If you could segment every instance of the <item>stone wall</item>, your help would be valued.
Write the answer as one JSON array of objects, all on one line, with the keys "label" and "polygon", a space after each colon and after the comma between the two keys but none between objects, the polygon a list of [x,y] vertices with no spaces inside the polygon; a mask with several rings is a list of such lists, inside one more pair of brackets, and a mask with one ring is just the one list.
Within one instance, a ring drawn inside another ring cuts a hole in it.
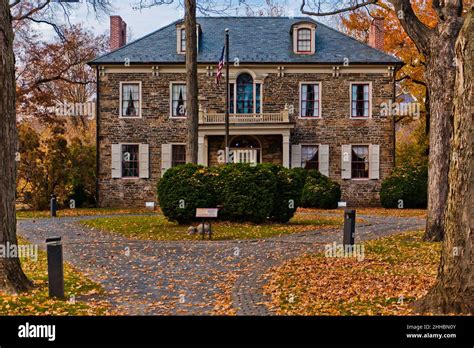
[{"label": "stone wall", "polygon": [[[276,71],[265,76],[263,88],[263,112],[281,112],[286,105],[295,111],[290,116],[290,121],[296,123],[290,139],[292,144],[330,144],[330,177],[336,180],[342,185],[343,197],[350,205],[379,205],[379,193],[381,180],[341,180],[341,145],[346,144],[380,144],[380,175],[382,180],[388,175],[393,165],[393,131],[391,119],[380,117],[380,104],[392,98],[392,79],[385,74],[342,74],[338,78],[326,73],[287,74],[280,78]],[[99,117],[100,127],[99,134],[100,144],[99,197],[101,206],[143,206],[146,201],[156,201],[156,184],[161,175],[161,143],[184,143],[186,138],[185,119],[170,119],[170,82],[185,82],[185,73],[160,73],[158,77],[148,73],[107,73],[100,77],[100,106]],[[150,147],[150,179],[111,179],[111,144],[125,142],[148,143]],[[119,119],[119,87],[121,81],[142,81],[142,119]],[[351,81],[372,81],[372,118],[365,120],[354,120],[349,118],[350,105],[350,96],[349,85]],[[322,85],[322,119],[299,119],[299,93],[300,83],[305,81],[320,81]],[[225,99],[224,84],[216,87],[214,78],[200,72],[199,77],[200,94],[199,102],[203,108],[211,112],[224,112]],[[266,157],[264,149],[264,162],[281,163],[281,154],[275,153]],[[275,141],[271,136],[260,136],[264,148],[266,141]],[[219,137],[213,137],[208,150],[210,155],[215,142]],[[213,156],[209,156],[210,165],[215,165]]]}]

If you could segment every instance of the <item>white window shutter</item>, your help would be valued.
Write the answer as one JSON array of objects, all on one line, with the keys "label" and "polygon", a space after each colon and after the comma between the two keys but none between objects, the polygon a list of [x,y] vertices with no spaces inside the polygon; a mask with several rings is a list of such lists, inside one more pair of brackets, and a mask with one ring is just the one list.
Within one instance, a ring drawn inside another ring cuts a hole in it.
[{"label": "white window shutter", "polygon": [[143,179],[145,179],[149,178],[149,145],[147,144],[140,144],[139,147],[139,177]]},{"label": "white window shutter", "polygon": [[319,145],[318,157],[319,165],[319,172],[324,175],[328,177],[329,177],[329,145]]},{"label": "white window shutter", "polygon": [[341,178],[344,179],[351,179],[351,150],[351,145],[342,145],[341,158]]},{"label": "white window shutter", "polygon": [[369,154],[369,178],[372,179],[380,179],[380,146],[378,145],[370,145]]},{"label": "white window shutter", "polygon": [[111,153],[111,174],[112,178],[121,178],[121,173],[122,169],[121,167],[122,163],[121,144],[112,144]]},{"label": "white window shutter", "polygon": [[300,168],[301,166],[301,145],[292,145],[291,165],[291,168]]},{"label": "white window shutter", "polygon": [[172,144],[162,144],[161,158],[162,166],[161,175],[163,176],[167,169],[171,168],[172,164]]}]

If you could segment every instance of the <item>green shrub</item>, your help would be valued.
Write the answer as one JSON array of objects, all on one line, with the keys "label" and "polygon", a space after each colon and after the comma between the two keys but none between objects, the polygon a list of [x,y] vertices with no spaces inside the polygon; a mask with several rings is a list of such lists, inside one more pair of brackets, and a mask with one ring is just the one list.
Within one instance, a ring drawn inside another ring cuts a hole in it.
[{"label": "green shrub", "polygon": [[190,164],[169,168],[158,183],[158,197],[161,208],[164,214],[169,220],[184,224],[195,220],[195,212],[197,208],[215,207],[217,204],[216,193],[212,184],[212,171],[207,168]]},{"label": "green shrub", "polygon": [[408,163],[394,169],[391,175],[384,180],[381,187],[380,197],[381,203],[384,208],[398,208],[399,200],[403,200],[403,208],[426,208],[427,204],[428,170],[428,166],[425,164],[410,164]]},{"label": "green shrub", "polygon": [[276,190],[273,204],[273,208],[270,214],[270,218],[271,220],[283,223],[288,222],[293,217],[296,210],[301,202],[301,193],[304,182],[298,172],[279,166],[271,166],[270,168],[276,176]]},{"label": "green shrub", "polygon": [[[195,209],[199,207],[210,207],[223,206],[219,214],[219,219],[233,221],[260,223],[270,220],[281,222],[286,222],[291,219],[298,206],[300,199],[300,185],[298,179],[291,170],[276,165],[264,164],[253,166],[243,164],[232,164],[224,166],[209,168],[191,165],[180,166],[168,170],[158,184],[158,195],[161,208],[167,218],[182,224],[195,220]],[[184,209],[181,203],[185,202]]]},{"label": "green shrub", "polygon": [[233,164],[222,167],[220,174],[220,183],[218,192],[219,196],[219,201],[223,206],[221,213],[223,219],[233,221],[246,221],[256,223],[261,223],[268,219],[273,209],[273,203],[276,191],[276,176],[267,165],[260,165],[252,166],[244,164]]},{"label": "green shrub", "polygon": [[303,207],[307,207],[327,209],[333,209],[337,208],[341,197],[341,192],[340,185],[315,170],[308,171],[308,174],[302,192],[301,204]]}]

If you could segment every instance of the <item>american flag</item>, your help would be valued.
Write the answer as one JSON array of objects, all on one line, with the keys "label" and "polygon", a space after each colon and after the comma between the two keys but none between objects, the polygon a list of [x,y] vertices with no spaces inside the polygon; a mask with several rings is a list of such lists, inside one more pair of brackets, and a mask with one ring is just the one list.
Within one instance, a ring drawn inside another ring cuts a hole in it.
[{"label": "american flag", "polygon": [[222,71],[225,64],[224,58],[225,52],[225,44],[224,47],[223,46],[221,57],[219,62],[218,67],[216,78],[216,84],[219,85],[222,75]]}]

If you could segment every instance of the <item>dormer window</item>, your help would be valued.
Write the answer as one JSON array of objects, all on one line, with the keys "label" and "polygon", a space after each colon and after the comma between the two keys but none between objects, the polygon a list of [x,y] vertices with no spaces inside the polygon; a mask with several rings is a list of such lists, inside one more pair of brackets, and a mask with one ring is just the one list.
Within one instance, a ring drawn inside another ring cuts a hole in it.
[{"label": "dormer window", "polygon": [[180,48],[180,52],[183,53],[185,53],[186,49],[186,33],[185,28],[181,28],[179,31]]},{"label": "dormer window", "polygon": [[311,30],[309,29],[303,28],[305,29],[298,29],[297,32],[297,52],[300,53],[307,53],[311,52],[311,36],[312,38]]},{"label": "dormer window", "polygon": [[[186,34],[185,25],[182,23],[177,25],[177,53],[180,54],[185,54],[186,52]],[[199,47],[200,33],[201,29],[199,24],[197,24],[196,33],[197,31],[197,49],[199,52]]]},{"label": "dormer window", "polygon": [[293,45],[293,49],[295,54],[315,54],[315,49],[316,23],[312,22],[301,22],[293,25],[292,29]]}]

